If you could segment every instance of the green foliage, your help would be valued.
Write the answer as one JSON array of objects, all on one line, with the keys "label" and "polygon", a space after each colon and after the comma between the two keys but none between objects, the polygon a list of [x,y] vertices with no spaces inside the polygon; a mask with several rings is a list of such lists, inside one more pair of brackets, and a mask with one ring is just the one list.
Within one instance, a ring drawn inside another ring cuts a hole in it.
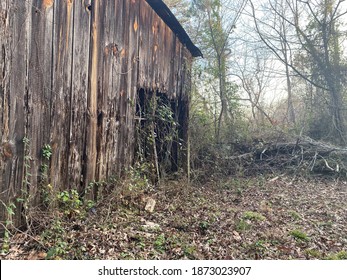
[{"label": "green foliage", "polygon": [[[304,98],[306,109],[308,116],[304,118],[305,132],[312,138],[331,142],[345,146],[346,144],[346,115],[344,111],[346,107],[345,90],[345,81],[340,70],[346,67],[346,57],[342,47],[344,28],[341,22],[341,16],[343,12],[338,7],[340,1],[324,1],[313,4],[302,2],[300,9],[304,10],[309,6],[307,19],[298,22],[299,36],[303,43],[303,50],[296,54],[296,60],[301,62],[297,64],[301,66],[295,68],[309,77],[310,82]],[[320,15],[318,20],[316,15]]]},{"label": "green foliage", "polygon": [[6,205],[6,210],[9,217],[11,217],[15,214],[14,210],[16,209],[16,205],[14,203],[10,203],[7,207]]},{"label": "green foliage", "polygon": [[134,260],[134,257],[128,252],[123,252],[120,254],[121,258],[121,259],[126,260]]},{"label": "green foliage", "polygon": [[268,250],[267,247],[267,242],[264,240],[257,240],[257,241],[249,245],[249,251],[252,253],[258,255],[256,256],[261,256]]},{"label": "green foliage", "polygon": [[245,231],[251,229],[252,225],[252,221],[254,222],[258,222],[265,221],[266,219],[264,216],[259,213],[250,211],[245,211],[242,216],[236,224],[235,229],[238,231]]},{"label": "green foliage", "polygon": [[243,219],[247,220],[258,221],[265,221],[266,219],[262,214],[255,212],[250,211],[246,211],[243,215]]},{"label": "green foliage", "polygon": [[199,224],[199,228],[203,233],[207,231],[210,227],[210,223],[207,221],[201,221]]},{"label": "green foliage", "polygon": [[310,240],[310,239],[307,235],[307,234],[300,230],[292,230],[290,233],[291,236],[295,238],[295,239],[299,241],[303,241],[306,242]]},{"label": "green foliage", "polygon": [[47,185],[43,185],[41,189],[41,194],[43,202],[43,204],[47,207],[49,207],[52,203],[54,200],[54,193],[53,188],[51,184],[45,184]]},{"label": "green foliage", "polygon": [[160,177],[164,177],[167,171],[171,169],[172,157],[171,153],[174,143],[180,144],[180,140],[178,136],[178,130],[179,124],[175,116],[176,104],[172,103],[167,97],[168,96],[158,93],[145,93],[139,90],[136,110],[137,110],[136,114],[139,119],[136,128],[136,156],[135,161],[141,166],[145,166],[147,178],[149,178],[152,183],[156,182]]},{"label": "green foliage", "polygon": [[347,260],[347,251],[341,251],[335,254],[332,254],[326,257],[325,259],[330,260]]},{"label": "green foliage", "polygon": [[299,214],[295,211],[290,211],[289,213],[291,217],[295,220],[301,220],[301,218],[300,214]]},{"label": "green foliage", "polygon": [[224,142],[229,142],[234,139],[237,120],[240,112],[239,108],[238,87],[229,77],[230,64],[229,60],[231,44],[231,38],[234,31],[238,12],[243,9],[243,3],[239,2],[235,3],[216,0],[211,1],[192,1],[192,16],[196,18],[199,42],[202,53],[206,54],[206,58],[203,62],[198,60],[194,65],[193,72],[193,96],[198,97],[204,105],[203,112],[209,115],[209,119],[212,124],[212,132],[214,139],[217,143]]},{"label": "green foliage", "polygon": [[241,232],[244,231],[249,230],[251,227],[250,223],[249,223],[246,221],[242,219],[240,219],[236,224],[236,230]]},{"label": "green foliage", "polygon": [[3,242],[0,255],[4,254],[7,254],[9,252],[10,246],[10,231],[6,228],[4,233]]},{"label": "green foliage", "polygon": [[154,247],[158,252],[163,253],[165,251],[166,239],[164,234],[160,234],[160,236],[159,234],[154,242]]},{"label": "green foliage", "polygon": [[94,207],[95,207],[95,201],[91,200],[87,200],[84,202],[85,208],[85,210],[88,211]]},{"label": "green foliage", "polygon": [[304,251],[307,256],[312,257],[317,259],[321,258],[321,254],[318,250],[312,249],[307,249]]},{"label": "green foliage", "polygon": [[3,202],[1,200],[1,202],[5,208],[7,213],[6,212],[7,216],[4,227],[5,230],[3,238],[3,243],[1,249],[1,254],[5,254],[9,251],[10,247],[10,241],[11,237],[10,229],[12,225],[12,219],[15,214],[16,205],[13,203],[9,203],[9,205],[7,205]]},{"label": "green foliage", "polygon": [[60,208],[62,209],[64,214],[67,215],[71,216],[72,215],[81,214],[81,208],[83,204],[81,200],[77,191],[78,190],[72,190],[68,191],[63,191],[59,193],[58,192],[57,198],[59,205]]},{"label": "green foliage", "polygon": [[183,251],[185,256],[187,256],[187,257],[192,259],[196,258],[195,256],[197,249],[195,245],[189,244],[185,244],[184,249]]},{"label": "green foliage", "polygon": [[58,218],[53,221],[53,222],[50,228],[48,228],[41,234],[41,238],[43,242],[49,249],[48,249],[46,258],[49,259],[60,259],[65,258],[66,255],[70,249],[70,247],[67,241],[67,233],[63,225],[61,220]]},{"label": "green foliage", "polygon": [[43,158],[42,163],[40,169],[40,188],[43,205],[47,208],[49,208],[53,201],[55,200],[54,195],[53,187],[52,186],[49,182],[49,162],[52,155],[52,149],[50,145],[49,144],[45,144],[42,149],[41,153]]},{"label": "green foliage", "polygon": [[44,162],[41,166],[40,170],[41,172],[41,176],[44,177],[42,178],[46,180],[48,176],[47,171],[48,173],[48,168],[49,166],[45,163]]},{"label": "green foliage", "polygon": [[42,153],[43,157],[47,160],[51,160],[50,159],[52,155],[52,149],[50,145],[49,144],[45,144],[42,149]]},{"label": "green foliage", "polygon": [[46,259],[67,259],[71,257],[73,258],[84,259],[85,257],[83,253],[86,249],[73,241],[69,242],[68,225],[71,221],[79,221],[85,218],[88,210],[95,206],[95,202],[91,200],[82,201],[76,189],[62,191],[55,195],[52,204],[56,205],[54,212],[55,218],[52,223],[41,235],[43,243],[48,249]]},{"label": "green foliage", "polygon": [[144,163],[140,164],[141,163],[135,163],[134,167],[129,167],[127,174],[127,176],[129,181],[128,183],[128,187],[129,191],[133,191],[135,192],[139,191],[143,191],[149,188],[150,186],[149,179],[148,181],[147,175],[150,169],[150,165],[148,163]]}]

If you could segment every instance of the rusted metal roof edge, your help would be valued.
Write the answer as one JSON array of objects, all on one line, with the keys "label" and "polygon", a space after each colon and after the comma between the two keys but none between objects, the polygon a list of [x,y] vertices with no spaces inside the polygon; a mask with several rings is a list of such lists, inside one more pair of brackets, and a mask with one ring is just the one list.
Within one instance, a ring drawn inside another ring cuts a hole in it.
[{"label": "rusted metal roof edge", "polygon": [[194,57],[203,57],[203,55],[199,48],[194,45],[189,36],[184,29],[172,12],[162,0],[146,0],[146,1],[153,9],[164,22],[168,25],[170,29],[174,32],[181,42],[181,43],[185,45],[192,55]]}]

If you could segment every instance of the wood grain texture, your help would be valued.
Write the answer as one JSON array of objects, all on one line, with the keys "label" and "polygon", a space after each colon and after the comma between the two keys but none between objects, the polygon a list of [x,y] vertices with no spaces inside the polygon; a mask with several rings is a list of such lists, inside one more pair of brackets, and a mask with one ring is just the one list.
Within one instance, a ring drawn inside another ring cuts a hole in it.
[{"label": "wood grain texture", "polygon": [[[81,194],[90,182],[105,180],[113,176],[118,176],[133,162],[135,139],[135,114],[138,91],[164,94],[173,102],[176,116],[180,124],[180,137],[187,140],[187,122],[189,99],[189,71],[192,55],[171,30],[145,0],[115,0],[111,1],[71,0],[54,1],[48,0],[1,0],[0,6],[0,198],[6,205],[22,195],[23,188],[30,193],[30,205],[35,206],[40,204],[40,185],[42,181],[42,164],[48,164],[48,181],[56,192],[67,189],[77,188]],[[47,144],[52,147],[52,155],[49,161],[43,159],[42,148]],[[28,169],[24,168],[24,154],[32,156]],[[0,220],[5,221],[6,211],[2,204],[0,208]],[[28,150],[24,151],[23,137],[30,139]],[[20,206],[15,218],[17,226],[21,220]],[[23,185],[23,178],[28,178],[28,183]]]}]

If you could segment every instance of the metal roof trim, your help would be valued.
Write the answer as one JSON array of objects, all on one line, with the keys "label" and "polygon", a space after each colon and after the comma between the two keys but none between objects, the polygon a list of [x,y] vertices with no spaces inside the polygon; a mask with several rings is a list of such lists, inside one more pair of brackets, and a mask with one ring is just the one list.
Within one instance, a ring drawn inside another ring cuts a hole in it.
[{"label": "metal roof trim", "polygon": [[179,39],[183,45],[185,45],[192,55],[194,57],[203,57],[203,55],[199,48],[194,45],[189,36],[184,29],[172,12],[162,0],[146,0],[146,1],[153,9],[158,15],[169,27],[176,35]]}]

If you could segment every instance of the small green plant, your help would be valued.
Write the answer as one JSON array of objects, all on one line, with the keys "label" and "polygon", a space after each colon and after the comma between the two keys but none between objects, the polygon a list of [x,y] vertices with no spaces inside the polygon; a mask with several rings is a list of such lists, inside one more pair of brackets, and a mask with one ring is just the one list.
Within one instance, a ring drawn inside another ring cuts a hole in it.
[{"label": "small green plant", "polygon": [[29,138],[25,137],[24,137],[22,141],[24,145],[24,172],[21,190],[21,196],[20,201],[16,201],[21,203],[22,209],[23,209],[22,213],[27,227],[29,228],[29,223],[28,225],[29,217],[29,208],[31,196],[29,190],[31,186],[31,184],[30,179],[32,175],[30,172],[31,172],[31,163],[33,159],[30,152],[30,142]]},{"label": "small green plant", "polygon": [[307,234],[300,230],[294,230],[290,232],[290,235],[296,239],[296,240],[300,241],[304,241],[306,242],[310,240],[310,239],[307,235]]},{"label": "small green plant", "polygon": [[52,149],[50,145],[49,144],[45,144],[42,149],[42,153],[43,157],[47,160],[51,160],[50,159],[52,155]]},{"label": "small green plant", "polygon": [[184,247],[184,250],[183,251],[185,256],[189,257],[188,258],[192,259],[196,258],[194,256],[196,252],[197,249],[195,245],[190,245],[186,244]]},{"label": "small green plant", "polygon": [[47,253],[46,259],[54,259],[56,260],[63,259],[66,254],[68,253],[69,247],[67,242],[63,241],[58,241],[60,242],[55,243],[54,247],[50,248]]},{"label": "small green plant", "polygon": [[265,221],[266,219],[262,214],[255,212],[250,211],[246,211],[243,215],[243,219],[247,220],[258,221]]},{"label": "small green plant", "polygon": [[7,254],[10,248],[10,238],[11,233],[10,232],[10,228],[12,225],[12,218],[15,214],[16,205],[13,203],[9,203],[9,205],[7,205],[3,202],[1,200],[1,202],[5,208],[7,213],[7,218],[5,222],[5,230],[4,234],[2,247],[1,250],[1,254]]},{"label": "small green plant", "polygon": [[163,253],[165,250],[166,239],[164,234],[160,234],[156,239],[154,242],[154,247],[158,252]]},{"label": "small green plant", "polygon": [[330,260],[347,260],[347,251],[341,251],[335,254],[328,255],[325,259]]},{"label": "small green plant", "polygon": [[54,199],[53,188],[51,184],[46,184],[48,185],[44,185],[41,190],[42,199],[45,206],[47,207],[51,204]]},{"label": "small green plant", "polygon": [[262,240],[259,240],[251,244],[250,245],[249,249],[255,253],[259,255],[261,255],[263,254],[268,250],[266,245],[266,241]]},{"label": "small green plant", "polygon": [[143,250],[146,246],[146,244],[141,240],[139,240],[136,244],[139,248]]},{"label": "small green plant", "polygon": [[88,211],[95,206],[95,202],[92,200],[88,200],[84,202],[85,207],[86,211]]},{"label": "small green plant", "polygon": [[41,176],[44,180],[45,179],[48,177],[47,171],[48,173],[48,168],[49,168],[48,164],[44,163],[41,165],[40,172],[41,172]]},{"label": "small green plant", "polygon": [[236,225],[236,230],[241,232],[244,231],[249,230],[251,227],[251,225],[246,221],[242,219],[240,219]]},{"label": "small green plant", "polygon": [[78,191],[73,189],[69,191],[68,190],[60,192],[57,196],[57,199],[60,207],[63,211],[65,215],[71,216],[73,215],[80,214],[81,212],[81,208],[83,204],[79,197]]},{"label": "small green plant", "polygon": [[148,163],[144,163],[140,164],[141,163],[135,163],[134,167],[130,167],[129,171],[128,172],[130,180],[129,186],[129,190],[132,191],[141,191],[145,190],[150,186],[149,181],[146,174],[148,174],[150,169],[151,169]]},{"label": "small green plant", "polygon": [[322,221],[324,222],[319,222],[316,224],[320,227],[332,228],[334,223],[331,221]]},{"label": "small green plant", "polygon": [[235,227],[237,231],[243,231],[247,230],[251,228],[251,221],[263,221],[267,219],[262,215],[260,213],[249,211],[245,211],[247,212],[244,212],[240,220],[236,223],[236,227]]},{"label": "small green plant", "polygon": [[134,257],[132,256],[133,255],[127,252],[121,252],[120,255],[121,259],[126,260],[134,260]]},{"label": "small green plant", "polygon": [[241,188],[237,188],[236,192],[238,196],[242,196],[243,190]]},{"label": "small green plant", "polygon": [[10,246],[10,232],[6,227],[5,230],[3,240],[3,242],[1,250],[1,255],[6,254],[9,252]]},{"label": "small green plant", "polygon": [[52,149],[50,145],[49,144],[45,144],[42,149],[42,153],[43,159],[40,169],[40,180],[41,194],[43,202],[43,203],[47,208],[53,202],[54,198],[53,189],[51,184],[49,184],[49,162],[52,155]]},{"label": "small green plant", "polygon": [[58,219],[55,219],[51,225],[51,227],[47,229],[42,233],[41,238],[43,242],[49,249],[47,253],[46,259],[60,259],[65,258],[65,257],[70,249],[69,244],[66,240],[67,240],[67,234],[61,220],[57,218]]},{"label": "small green plant", "polygon": [[210,225],[211,224],[207,221],[201,221],[199,224],[199,228],[202,233],[204,233],[209,229]]},{"label": "small green plant", "polygon": [[307,256],[312,257],[317,259],[321,258],[321,254],[318,250],[312,249],[307,249],[304,251]]},{"label": "small green plant", "polygon": [[295,220],[300,220],[301,218],[300,214],[298,214],[298,213],[294,211],[290,211],[289,213],[291,217]]},{"label": "small green plant", "polygon": [[134,167],[130,167],[127,171],[126,176],[122,182],[120,187],[118,191],[120,192],[119,196],[120,196],[122,203],[127,207],[134,207],[138,208],[139,204],[141,204],[141,199],[143,195],[147,192],[151,190],[152,186],[149,181],[145,172],[144,169],[146,169],[146,164],[135,163]]}]

